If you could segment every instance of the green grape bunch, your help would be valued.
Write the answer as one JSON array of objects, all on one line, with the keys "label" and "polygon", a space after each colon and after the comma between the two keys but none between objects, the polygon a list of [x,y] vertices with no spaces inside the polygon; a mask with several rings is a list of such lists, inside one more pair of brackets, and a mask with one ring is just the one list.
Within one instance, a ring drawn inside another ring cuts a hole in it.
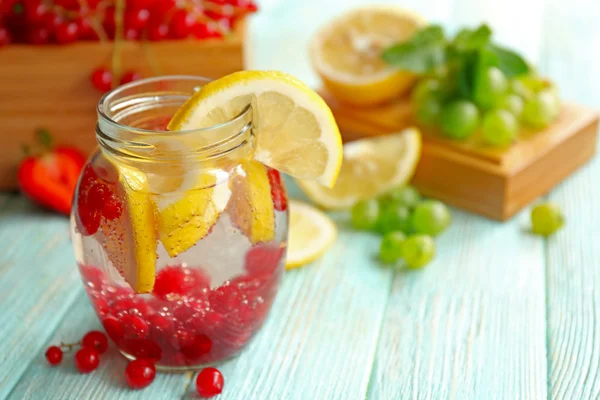
[{"label": "green grape bunch", "polygon": [[383,60],[393,66],[418,74],[421,78],[413,90],[411,100],[416,120],[425,127],[434,128],[448,138],[455,140],[466,140],[473,137],[485,146],[506,147],[515,142],[522,127],[537,130],[544,129],[558,118],[560,111],[560,100],[557,89],[551,82],[538,76],[523,57],[517,53],[493,43],[491,29],[485,24],[473,29],[463,28],[452,38],[447,37],[439,25],[428,26],[417,32],[408,40],[385,49],[382,54]]}]

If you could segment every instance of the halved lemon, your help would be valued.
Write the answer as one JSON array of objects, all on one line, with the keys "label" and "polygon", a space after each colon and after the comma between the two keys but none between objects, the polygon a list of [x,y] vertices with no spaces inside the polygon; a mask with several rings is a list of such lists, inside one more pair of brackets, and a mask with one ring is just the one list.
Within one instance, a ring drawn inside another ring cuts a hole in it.
[{"label": "halved lemon", "polygon": [[319,95],[291,75],[275,71],[240,71],[209,83],[191,97],[177,112],[169,124],[169,130],[186,130],[212,126],[231,120],[242,112],[248,105],[252,105],[253,119],[253,132],[256,138],[256,150],[253,158],[268,166],[302,179],[313,179],[326,186],[332,187],[338,175],[342,157],[342,147],[340,133],[330,109]]},{"label": "halved lemon", "polygon": [[240,167],[240,174],[232,179],[233,194],[229,204],[229,214],[233,224],[244,233],[245,236],[249,238],[251,243],[254,244],[261,242],[269,242],[274,239],[275,233],[275,213],[273,201],[271,195],[271,189],[266,167],[257,161],[251,160],[247,160],[242,163]]},{"label": "halved lemon", "polygon": [[337,230],[336,226],[333,222],[326,214],[307,204],[296,200],[291,200],[289,204],[290,215],[289,232],[286,267],[289,269],[298,267],[311,262],[322,256],[325,252],[334,242],[337,234]]},{"label": "halved lemon", "polygon": [[298,185],[313,202],[327,209],[343,209],[351,207],[360,200],[375,197],[395,187],[406,184],[412,177],[420,158],[421,150],[421,133],[415,128],[408,128],[402,132],[373,138],[368,138],[344,144],[344,158],[339,177],[335,186],[331,189],[310,181],[297,180]]},{"label": "halved lemon", "polygon": [[386,64],[381,57],[382,51],[389,46],[409,39],[418,29],[426,24],[425,20],[418,15],[398,7],[388,6],[367,6],[352,10],[336,18],[314,34],[310,47],[310,55],[312,63],[329,91],[342,102],[357,105],[373,105],[385,102],[399,96],[408,90],[417,78],[414,74],[399,70]]}]

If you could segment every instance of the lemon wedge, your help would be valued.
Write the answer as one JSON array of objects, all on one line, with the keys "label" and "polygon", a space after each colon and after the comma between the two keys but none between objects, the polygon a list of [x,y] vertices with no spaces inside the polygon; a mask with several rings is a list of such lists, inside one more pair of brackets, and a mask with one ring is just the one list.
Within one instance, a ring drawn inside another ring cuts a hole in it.
[{"label": "lemon wedge", "polygon": [[360,200],[375,197],[393,188],[406,184],[412,177],[421,155],[421,133],[415,128],[409,128],[399,133],[364,139],[344,144],[344,158],[339,177],[335,186],[331,189],[310,181],[297,180],[298,185],[313,202],[327,209],[343,209],[351,207]]},{"label": "lemon wedge", "polygon": [[336,226],[333,222],[326,214],[307,204],[293,199],[289,204],[290,215],[289,236],[287,251],[286,269],[296,268],[313,261],[322,256],[325,252],[334,242],[337,234],[337,230]]},{"label": "lemon wedge", "polygon": [[391,6],[367,6],[352,10],[340,16],[315,33],[310,45],[310,57],[314,67],[323,80],[326,87],[336,98],[343,102],[356,105],[373,105],[385,102],[399,96],[408,90],[417,78],[414,74],[391,67],[385,63],[381,57],[382,51],[389,46],[409,39],[418,29],[426,24],[425,20],[418,15],[403,9]]},{"label": "lemon wedge", "polygon": [[271,197],[271,189],[266,167],[257,161],[247,160],[241,164],[241,174],[232,179],[231,183],[233,187],[232,192],[236,194],[231,198],[229,206],[229,212],[232,223],[248,237],[253,245],[260,242],[269,242],[273,240],[275,236],[275,212],[272,198]]},{"label": "lemon wedge", "polygon": [[213,126],[230,120],[239,115],[248,105],[252,105],[253,119],[253,131],[256,141],[255,159],[268,166],[302,179],[312,179],[328,187],[334,186],[342,160],[342,146],[340,134],[330,109],[319,95],[295,78],[285,73],[273,71],[240,71],[206,84],[179,109],[167,127],[171,130],[186,130]]},{"label": "lemon wedge", "polygon": [[141,171],[127,166],[114,163],[113,167],[118,175],[117,188],[117,196],[123,200],[123,212],[118,220],[104,222],[103,230],[106,252],[113,265],[136,293],[150,293],[153,289],[156,271],[157,247],[157,241],[154,204],[148,190],[148,183],[146,175]]}]

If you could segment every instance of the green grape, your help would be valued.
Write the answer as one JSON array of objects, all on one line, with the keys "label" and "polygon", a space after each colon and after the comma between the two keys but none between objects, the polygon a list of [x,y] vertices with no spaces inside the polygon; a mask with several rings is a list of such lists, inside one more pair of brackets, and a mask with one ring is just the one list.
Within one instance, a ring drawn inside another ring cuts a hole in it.
[{"label": "green grape", "polygon": [[524,102],[522,98],[515,94],[508,94],[501,99],[498,104],[498,108],[507,110],[512,114],[518,119],[521,118],[524,106]]},{"label": "green grape", "polygon": [[430,262],[435,257],[435,245],[431,236],[421,234],[411,236],[403,241],[402,248],[402,256],[406,264],[409,268],[416,269],[421,268]]},{"label": "green grape", "polygon": [[535,95],[533,98],[525,103],[522,117],[524,122],[531,127],[539,129],[547,127],[557,115],[556,101],[551,92],[543,90]]},{"label": "green grape", "polygon": [[512,79],[509,84],[509,92],[518,96],[525,101],[532,99],[534,96],[534,91],[527,86],[521,79]]},{"label": "green grape", "polygon": [[554,86],[549,86],[541,91],[537,94],[548,97],[553,106],[552,109],[553,109],[552,116],[553,121],[560,113],[561,105],[561,101],[558,92],[557,88]]},{"label": "green grape", "polygon": [[421,195],[415,187],[411,185],[405,185],[389,192],[386,196],[394,202],[398,204],[402,205],[411,209],[417,206],[422,200]]},{"label": "green grape", "polygon": [[484,109],[488,109],[494,107],[497,101],[507,92],[508,86],[507,80],[503,72],[499,69],[495,67],[489,67],[476,76],[473,94],[473,99],[478,106]]},{"label": "green grape", "polygon": [[410,219],[411,215],[408,207],[391,202],[380,213],[375,227],[376,231],[382,234],[386,234],[390,232],[399,231],[409,233],[411,228],[411,223]]},{"label": "green grape", "polygon": [[548,202],[549,203],[543,203],[536,206],[532,209],[531,214],[532,229],[533,233],[546,236],[550,235],[563,226],[564,222],[564,217],[561,210],[556,204]]},{"label": "green grape", "polygon": [[429,97],[424,99],[419,103],[415,105],[415,114],[418,121],[424,125],[430,126],[435,125],[439,122],[439,120],[442,108],[440,101],[433,97]]},{"label": "green grape", "polygon": [[442,85],[440,81],[436,79],[421,79],[417,84],[413,90],[411,95],[411,99],[413,103],[413,105],[418,106],[426,100],[431,98],[440,97],[442,90]]},{"label": "green grape", "polygon": [[383,238],[380,246],[379,259],[385,263],[393,263],[402,257],[402,245],[406,237],[403,232],[395,231],[386,234]]},{"label": "green grape", "polygon": [[471,102],[462,100],[458,100],[448,104],[443,108],[441,118],[441,126],[446,135],[455,139],[465,139],[472,135],[478,127],[479,123],[479,112],[476,106]]},{"label": "green grape", "polygon": [[378,202],[372,198],[371,200],[367,200],[361,201],[354,205],[351,211],[351,221],[354,228],[359,229],[366,230],[370,230],[374,228],[379,216],[380,211]]},{"label": "green grape", "polygon": [[439,235],[442,232],[450,225],[451,217],[449,210],[442,202],[435,200],[427,200],[420,203],[413,212],[411,219],[411,225],[414,232],[435,236]]},{"label": "green grape", "polygon": [[488,111],[483,120],[482,127],[482,138],[485,143],[494,146],[507,146],[515,140],[519,128],[517,120],[509,111],[501,109]]}]

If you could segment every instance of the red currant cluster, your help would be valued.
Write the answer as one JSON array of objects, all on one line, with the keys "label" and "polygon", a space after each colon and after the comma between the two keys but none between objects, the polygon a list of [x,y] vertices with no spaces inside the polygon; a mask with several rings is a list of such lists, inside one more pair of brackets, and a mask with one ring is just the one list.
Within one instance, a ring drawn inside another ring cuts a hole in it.
[{"label": "red currant cluster", "polygon": [[[76,367],[80,373],[89,373],[93,371],[98,367],[100,360],[100,355],[104,353],[108,350],[108,340],[105,334],[99,331],[90,331],[82,338],[81,342],[73,344],[62,344],[59,346],[50,346],[46,351],[45,356],[49,364],[53,366],[59,365],[62,361],[64,351],[69,351],[78,346],[82,346],[75,354],[74,361]],[[153,361],[147,359],[139,358],[128,363],[125,372],[125,379],[129,387],[133,389],[140,389],[149,386],[153,381],[156,375],[156,369]],[[204,398],[209,398],[221,393],[224,385],[224,380],[220,371],[215,368],[205,368],[198,375],[196,379],[196,387],[199,395]]]},{"label": "red currant cluster", "polygon": [[[119,18],[115,18],[116,3],[120,0],[1,0],[0,5],[0,46],[12,43],[25,43],[40,45],[51,43],[64,44],[80,41],[110,40],[114,39]],[[124,0],[125,6],[123,17],[123,35],[126,40],[137,40],[146,39],[155,41],[193,37],[199,39],[223,37],[230,32],[236,20],[245,15],[256,11],[257,7],[253,0]]]}]

